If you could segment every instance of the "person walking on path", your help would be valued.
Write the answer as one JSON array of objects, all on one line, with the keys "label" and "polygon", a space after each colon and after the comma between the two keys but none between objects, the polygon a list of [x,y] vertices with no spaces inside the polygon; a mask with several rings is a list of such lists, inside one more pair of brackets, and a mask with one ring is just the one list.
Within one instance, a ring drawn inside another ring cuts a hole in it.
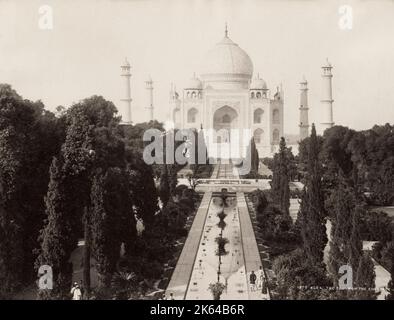
[{"label": "person walking on path", "polygon": [[263,295],[267,295],[268,293],[267,283],[265,278],[263,278],[262,283],[262,287],[261,292]]},{"label": "person walking on path", "polygon": [[257,278],[255,273],[253,272],[255,271],[251,271],[251,273],[249,277],[250,289],[251,291],[255,291],[256,287],[256,280]]},{"label": "person walking on path", "polygon": [[86,293],[83,285],[83,281],[81,279],[80,281],[79,287],[81,291],[81,300],[85,299],[88,300],[87,293],[87,291]]},{"label": "person walking on path", "polygon": [[82,293],[78,283],[76,282],[74,282],[74,285],[71,290],[72,300],[82,300]]},{"label": "person walking on path", "polygon": [[256,273],[257,273],[257,280],[258,288],[262,288],[263,283],[264,279],[264,275],[263,270],[261,265],[259,269]]}]

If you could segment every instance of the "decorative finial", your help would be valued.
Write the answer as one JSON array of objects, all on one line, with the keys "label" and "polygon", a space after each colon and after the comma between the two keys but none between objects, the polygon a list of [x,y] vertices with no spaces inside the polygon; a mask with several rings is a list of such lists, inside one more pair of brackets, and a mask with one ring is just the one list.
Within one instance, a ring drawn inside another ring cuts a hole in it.
[{"label": "decorative finial", "polygon": [[225,24],[225,37],[228,37],[228,30],[227,21]]},{"label": "decorative finial", "polygon": [[130,65],[129,61],[128,61],[127,57],[125,57],[124,64],[125,67],[129,67]]}]

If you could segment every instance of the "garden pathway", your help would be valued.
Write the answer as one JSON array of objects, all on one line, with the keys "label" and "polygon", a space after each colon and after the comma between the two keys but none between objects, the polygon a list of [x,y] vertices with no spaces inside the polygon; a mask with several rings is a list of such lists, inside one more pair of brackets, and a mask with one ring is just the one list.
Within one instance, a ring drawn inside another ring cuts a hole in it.
[{"label": "garden pathway", "polygon": [[[251,270],[256,271],[261,264],[260,257],[244,195],[242,192],[229,195],[225,201],[226,205],[224,206],[222,198],[206,192],[191,229],[167,290],[166,295],[173,293],[175,299],[186,299],[191,300],[212,299],[212,294],[208,286],[219,281],[227,286],[221,296],[221,300],[235,299],[240,300],[253,299],[269,299],[268,295],[262,295],[260,290],[251,290],[248,280]],[[215,167],[212,178],[229,179],[238,178],[237,170],[230,164],[222,164]],[[218,257],[217,252],[218,246],[215,239],[220,235],[222,230],[222,237],[228,240],[225,249],[227,253]],[[223,210],[226,215],[224,221],[226,225],[223,230],[218,225],[220,218],[216,215]]]}]

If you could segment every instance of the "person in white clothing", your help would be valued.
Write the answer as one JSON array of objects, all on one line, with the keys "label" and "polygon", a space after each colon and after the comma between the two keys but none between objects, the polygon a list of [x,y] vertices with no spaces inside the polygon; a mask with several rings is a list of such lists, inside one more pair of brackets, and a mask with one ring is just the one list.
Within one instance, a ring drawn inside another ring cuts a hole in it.
[{"label": "person in white clothing", "polygon": [[262,288],[263,283],[264,279],[264,275],[263,270],[261,265],[259,269],[256,273],[257,277],[257,280],[258,288]]},{"label": "person in white clothing", "polygon": [[71,290],[72,300],[82,300],[82,292],[77,282],[74,282],[74,285]]}]

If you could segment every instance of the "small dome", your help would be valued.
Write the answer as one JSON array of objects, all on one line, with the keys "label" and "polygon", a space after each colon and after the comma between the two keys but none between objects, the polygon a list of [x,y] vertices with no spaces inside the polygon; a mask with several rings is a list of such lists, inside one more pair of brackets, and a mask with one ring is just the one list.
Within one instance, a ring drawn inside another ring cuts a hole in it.
[{"label": "small dome", "polygon": [[202,82],[194,75],[187,83],[185,87],[185,89],[202,89]]},{"label": "small dome", "polygon": [[265,90],[267,89],[267,85],[265,81],[259,77],[259,75],[257,75],[257,77],[252,80],[250,87],[250,89]]}]

